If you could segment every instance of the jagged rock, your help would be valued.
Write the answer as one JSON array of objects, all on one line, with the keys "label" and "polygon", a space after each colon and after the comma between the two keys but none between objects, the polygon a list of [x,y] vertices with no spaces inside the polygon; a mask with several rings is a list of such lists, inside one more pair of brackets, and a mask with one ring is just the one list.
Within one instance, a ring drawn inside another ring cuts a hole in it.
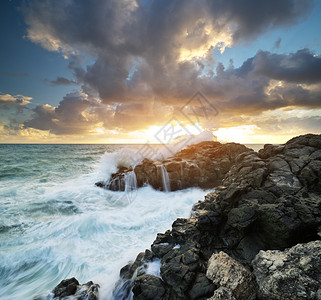
[{"label": "jagged rock", "polygon": [[212,188],[220,184],[234,162],[237,155],[250,149],[242,145],[233,143],[221,144],[218,142],[202,142],[198,144],[190,146],[171,157],[161,161],[153,161],[145,159],[133,169],[132,167],[128,168],[119,168],[118,172],[113,174],[107,183],[101,181],[96,183],[96,186],[103,187],[112,190],[125,190],[126,182],[126,176],[134,172],[138,187],[142,187],[147,183],[156,189],[164,190],[164,172],[168,177],[170,186],[168,188],[173,191],[195,186],[203,188]]},{"label": "jagged rock", "polygon": [[215,289],[215,287],[213,283],[208,279],[204,273],[197,273],[194,283],[192,287],[189,291],[188,294],[188,298],[192,300],[200,299],[209,297],[214,294],[213,293]]},{"label": "jagged rock", "polygon": [[[231,297],[229,299],[233,298],[240,300],[252,300],[256,299],[255,281],[253,276],[249,270],[222,251],[220,253],[212,255],[208,263],[208,268],[206,274],[207,278],[213,281],[214,284],[220,287],[224,287],[224,297]],[[214,297],[218,298],[218,294]],[[219,293],[221,294],[222,289]]]},{"label": "jagged rock", "polygon": [[151,250],[146,250],[144,254],[144,252],[139,253],[136,258],[134,262],[129,263],[120,270],[120,278],[116,284],[116,288],[114,289],[113,294],[114,299],[127,299],[130,295],[133,287],[134,281],[136,276],[144,275],[144,267],[145,263],[151,261],[153,256],[150,251]]},{"label": "jagged rock", "polygon": [[[213,253],[224,252],[239,263],[248,268],[252,268],[251,263],[260,250],[283,250],[299,243],[304,243],[320,239],[321,233],[321,166],[321,135],[305,135],[293,139],[281,146],[268,145],[257,153],[253,151],[243,151],[234,159],[234,163],[219,186],[212,192],[205,196],[205,200],[200,201],[193,206],[191,217],[174,221],[172,229],[158,235],[149,252],[147,251],[129,267],[132,274],[143,266],[144,262],[156,258],[161,259],[161,274],[166,294],[172,299],[187,299],[195,297],[203,298],[208,296],[202,295],[198,296],[199,286],[206,286],[205,290],[210,290],[213,286],[202,280],[206,272],[207,263]],[[240,299],[225,288],[216,289],[212,299]],[[198,145],[186,149],[183,153],[186,158],[196,156],[199,150]],[[219,146],[215,146],[215,151],[224,150]],[[174,171],[176,162],[168,168]],[[153,162],[146,164],[152,168]],[[210,158],[215,159],[217,153]],[[136,286],[131,282],[128,286]]]},{"label": "jagged rock", "polygon": [[134,298],[137,300],[165,300],[169,298],[166,295],[166,289],[165,289],[163,281],[158,277],[151,275],[143,275],[136,278],[134,284],[133,292],[134,294]]},{"label": "jagged rock", "polygon": [[196,277],[197,272],[200,266],[199,261],[199,250],[191,245],[185,245],[179,248],[174,248],[169,252],[162,258],[162,265],[160,270],[162,278],[167,285],[171,287],[171,291],[177,299],[182,299],[186,298],[187,291],[192,285]]},{"label": "jagged rock", "polygon": [[76,291],[79,284],[78,280],[73,277],[74,278],[63,280],[54,288],[53,293],[55,297],[63,297],[67,296],[74,295]]},{"label": "jagged rock", "polygon": [[294,300],[313,299],[321,299],[321,241],[318,240],[304,244],[299,244],[291,248],[284,251],[273,250],[265,251],[260,251],[252,262],[258,288],[259,299],[264,300],[277,300],[290,299]]},{"label": "jagged rock", "polygon": [[95,284],[91,281],[90,281],[85,284],[80,285],[78,281],[78,280],[73,277],[69,279],[63,280],[56,286],[52,292],[52,297],[49,299],[59,299],[88,300],[98,300],[98,293],[99,285]]},{"label": "jagged rock", "polygon": [[207,299],[209,300],[238,300],[233,295],[231,290],[224,287],[218,287],[220,288],[216,289],[212,297],[210,298]]}]

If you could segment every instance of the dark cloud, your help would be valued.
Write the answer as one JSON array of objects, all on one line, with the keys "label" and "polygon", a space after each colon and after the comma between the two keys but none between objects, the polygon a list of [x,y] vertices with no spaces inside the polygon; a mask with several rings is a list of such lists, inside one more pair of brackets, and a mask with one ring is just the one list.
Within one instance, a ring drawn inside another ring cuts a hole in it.
[{"label": "dark cloud", "polygon": [[279,55],[260,51],[253,57],[244,62],[242,66],[238,68],[231,67],[225,70],[221,64],[217,68],[217,76],[202,80],[202,89],[207,96],[219,107],[221,112],[231,113],[230,112],[249,114],[258,114],[264,111],[276,109],[284,107],[295,106],[309,108],[321,108],[321,85],[317,83],[321,80],[320,67],[321,58],[314,55],[305,49],[289,55]]},{"label": "dark cloud", "polygon": [[58,85],[72,85],[77,83],[73,80],[67,79],[68,78],[58,76],[55,80],[50,80],[46,79],[44,80],[50,83],[50,84],[55,86]]},{"label": "dark cloud", "polygon": [[258,127],[262,128],[264,133],[273,134],[290,134],[294,132],[299,132],[304,133],[308,132],[315,133],[321,133],[321,117],[319,116],[303,117],[305,118],[295,117],[288,117],[288,118],[280,116],[281,117],[273,117],[260,119],[258,118],[255,122]]},{"label": "dark cloud", "polygon": [[280,38],[278,38],[274,45],[275,50],[276,49],[280,48],[281,43],[282,39]]},{"label": "dark cloud", "polygon": [[27,106],[30,102],[32,98],[27,96],[19,95],[13,95],[0,93],[0,136],[2,135],[3,131],[1,128],[3,128],[5,132],[10,132],[13,134],[18,132],[16,131],[20,128],[19,125],[30,116],[29,112],[30,110]]},{"label": "dark cloud", "polygon": [[92,103],[87,99],[86,95],[79,93],[71,93],[66,95],[56,108],[46,104],[47,105],[38,106],[33,110],[34,114],[31,120],[24,122],[24,126],[42,130],[48,130],[55,134],[84,134],[89,133],[92,128],[96,123],[96,117],[91,114],[90,108],[92,107]]},{"label": "dark cloud", "polygon": [[[321,108],[321,84],[313,84],[317,76],[312,74],[312,84],[307,84],[308,80],[304,76],[306,70],[303,66],[313,60],[316,65],[320,58],[305,50],[301,50],[296,53],[287,55],[278,55],[267,52],[259,52],[253,57],[247,60],[238,68],[234,68],[232,64],[226,70],[220,63],[217,68],[215,76],[195,77],[190,81],[189,63],[181,64],[182,71],[176,71],[182,74],[177,81],[183,85],[185,80],[191,84],[187,89],[175,90],[168,82],[168,89],[171,94],[164,94],[161,99],[157,96],[144,98],[132,96],[132,101],[125,101],[119,95],[126,96],[126,90],[121,94],[115,94],[115,99],[120,99],[111,104],[107,104],[99,100],[93,91],[69,94],[60,103],[58,107],[45,106],[37,107],[33,119],[25,123],[25,127],[32,127],[37,129],[50,130],[57,134],[72,134],[89,133],[94,127],[117,128],[126,132],[145,128],[151,125],[162,125],[174,115],[178,118],[185,118],[179,112],[188,104],[190,96],[194,94],[193,88],[195,81],[200,86],[207,98],[204,104],[208,112],[207,118],[201,116],[200,120],[208,129],[210,121],[213,123],[212,127],[218,126],[221,122],[220,118],[228,118],[229,122],[234,113],[251,116],[260,114],[266,111],[289,107],[297,107],[313,109]],[[298,79],[302,78],[303,84],[292,83],[292,77],[288,78],[284,75],[281,80],[270,74],[279,74],[288,64],[292,66],[292,71]],[[137,74],[134,74],[132,79],[135,83],[133,93],[138,93],[141,78],[136,78]],[[196,112],[193,106],[186,109]],[[210,106],[217,108],[220,116]],[[267,66],[268,70],[266,72],[263,66]],[[186,75],[182,70],[187,70]],[[148,75],[144,80],[148,80]]]},{"label": "dark cloud", "polygon": [[254,38],[263,32],[265,32],[269,29],[292,24],[298,21],[298,19],[303,17],[312,7],[314,1],[286,0],[281,1],[277,0],[264,1],[248,0],[240,0],[236,1],[232,0],[218,0],[216,1],[208,1],[209,5],[212,9],[213,15],[224,20],[226,22],[235,24],[233,35],[234,42],[240,42]]},{"label": "dark cloud", "polygon": [[[226,0],[159,0],[143,1],[121,0],[99,0],[95,1],[75,0],[66,1],[32,0],[23,9],[28,27],[28,36],[30,40],[41,45],[48,50],[59,51],[69,59],[69,67],[73,72],[76,82],[82,85],[82,92],[67,95],[56,108],[48,105],[40,106],[35,109],[33,118],[24,123],[25,127],[47,130],[57,134],[89,134],[95,127],[120,128],[125,131],[140,129],[153,125],[163,125],[172,112],[179,111],[198,89],[208,97],[210,103],[219,109],[220,114],[214,121],[235,114],[256,115],[269,110],[293,106],[308,108],[320,108],[321,86],[321,58],[305,49],[289,54],[276,54],[261,51],[243,63],[241,67],[235,68],[232,63],[225,69],[222,64],[216,64],[213,50],[251,41],[267,30],[296,23],[308,14],[314,1],[286,0],[242,0],[238,1]],[[75,82],[59,76],[52,84],[71,84]],[[83,57],[92,57],[92,63],[85,66]],[[282,39],[278,39],[275,46],[279,46]]]},{"label": "dark cloud", "polygon": [[23,9],[28,26],[28,38],[50,50],[60,51],[69,56],[80,52],[90,54],[97,60],[86,68],[74,62],[70,66],[74,71],[78,81],[83,82],[84,90],[93,89],[97,91],[104,102],[127,102],[130,98],[157,95],[162,98],[184,97],[191,94],[192,90],[198,89],[199,77],[203,75],[211,59],[211,53],[214,48],[222,48],[253,39],[267,29],[294,24],[310,10],[313,1],[286,0],[282,1],[270,0],[259,1],[251,0],[234,1],[230,0],[193,0],[189,1],[175,0],[134,1],[130,0],[109,1],[101,0],[90,2],[84,0],[60,1],[43,0],[30,1]]},{"label": "dark cloud", "polygon": [[85,93],[76,92],[67,94],[56,108],[48,104],[39,106],[33,109],[33,114],[29,120],[23,123],[25,128],[31,128],[43,130],[48,130],[52,133],[59,135],[89,134],[94,132],[95,128],[104,127],[110,129],[120,129],[123,133],[145,128],[147,124],[162,125],[168,120],[171,115],[171,110],[152,102],[148,104],[130,103],[125,103],[114,106],[110,106],[102,103],[97,99],[89,98]]},{"label": "dark cloud", "polygon": [[288,82],[303,83],[307,83],[309,84],[321,82],[321,56],[317,56],[312,53],[307,49],[303,49],[289,55],[283,54],[272,54],[268,52],[260,52],[255,56],[256,61],[254,62],[257,74],[263,75],[273,79],[279,80],[283,80]]}]

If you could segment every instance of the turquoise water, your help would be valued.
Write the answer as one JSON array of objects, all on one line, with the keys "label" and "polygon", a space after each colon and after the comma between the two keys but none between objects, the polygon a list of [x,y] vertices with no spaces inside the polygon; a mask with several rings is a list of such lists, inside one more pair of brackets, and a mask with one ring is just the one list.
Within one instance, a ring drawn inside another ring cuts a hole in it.
[{"label": "turquoise water", "polygon": [[201,200],[208,191],[196,189],[165,193],[153,190],[147,186],[129,195],[124,192],[113,192],[104,190],[93,185],[97,181],[107,179],[110,174],[116,170],[117,162],[127,162],[141,146],[132,146],[106,145],[0,145],[0,299],[32,299],[36,296],[48,294],[51,289],[63,279],[74,276],[81,282],[92,280],[101,285],[101,299],[112,299],[111,292],[118,278],[120,268],[130,260],[134,260],[137,254],[150,246],[157,233],[169,229],[173,221],[178,217],[188,217],[193,203]]}]

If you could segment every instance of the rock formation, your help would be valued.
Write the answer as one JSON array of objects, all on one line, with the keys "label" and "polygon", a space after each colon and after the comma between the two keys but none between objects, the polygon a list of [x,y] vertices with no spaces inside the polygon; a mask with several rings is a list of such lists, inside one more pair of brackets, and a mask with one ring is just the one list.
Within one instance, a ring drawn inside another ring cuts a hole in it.
[{"label": "rock formation", "polygon": [[321,299],[321,241],[319,240],[303,244],[299,244],[282,252],[277,250],[260,251],[253,261],[253,266],[257,284],[259,298],[263,300],[272,299],[277,299],[281,300],[286,299],[298,300],[309,299]]},{"label": "rock formation", "polygon": [[[321,260],[320,255],[321,217],[321,136],[310,134],[294,138],[281,146],[267,145],[257,153],[237,144],[222,145],[214,142],[206,142],[193,146],[162,162],[170,179],[172,190],[191,186],[210,187],[221,184],[215,191],[205,196],[205,200],[195,204],[190,218],[178,218],[172,225],[171,230],[158,234],[151,247],[138,255],[135,261],[123,267],[113,293],[115,299],[151,299],[158,300],[209,299],[213,300],[226,299],[257,299],[261,300],[306,299],[321,299],[320,280]],[[137,177],[138,187],[147,182],[157,189],[164,188],[162,179],[157,173],[159,162],[144,161],[133,169],[122,169],[113,176],[106,188],[121,189],[122,178],[130,172]],[[159,276],[147,274],[148,263],[160,262]],[[179,173],[183,165],[183,173]]]},{"label": "rock formation", "polygon": [[[123,299],[133,291],[135,299],[141,299],[150,293],[150,288],[159,290],[155,299],[203,299],[215,297],[211,299],[234,299],[233,288],[220,285],[217,278],[208,279],[205,274],[208,267],[208,262],[213,253],[223,251],[230,257],[250,270],[253,270],[252,261],[261,250],[283,250],[298,244],[320,239],[321,213],[321,136],[307,135],[292,139],[282,146],[267,145],[257,153],[253,151],[245,151],[238,155],[234,164],[216,191],[207,195],[204,200],[194,205],[191,218],[177,219],[173,224],[171,230],[158,235],[150,249],[139,254],[135,262],[124,267],[121,272]],[[146,264],[156,259],[161,259],[160,279],[144,274]],[[259,299],[282,299],[277,297],[263,298],[259,292]],[[114,295],[116,299],[119,291],[116,287]]]},{"label": "rock formation", "polygon": [[96,183],[97,186],[104,187],[111,190],[119,190],[124,191],[126,187],[126,183],[134,176],[137,181],[137,186],[141,187],[147,184],[158,190],[173,191],[195,186],[203,188],[212,188],[221,184],[222,180],[233,164],[238,154],[251,150],[243,145],[233,143],[221,144],[218,142],[202,142],[196,145],[193,145],[179,152],[174,156],[161,161],[153,161],[146,159],[133,168],[126,168],[120,167],[117,173],[112,174],[111,178],[105,182],[100,182]]},{"label": "rock formation", "polygon": [[[73,277],[69,279],[63,280],[57,285],[48,297],[44,299],[50,299],[57,300],[55,299],[66,300],[68,299],[73,300],[98,300],[98,293],[99,285],[95,284],[91,281],[90,281],[85,284],[79,284],[78,280]],[[40,300],[41,298],[37,298]]]},{"label": "rock formation", "polygon": [[206,275],[207,278],[213,281],[214,284],[219,287],[214,294],[210,299],[214,300],[220,297],[221,293],[227,293],[231,298],[233,297],[239,300],[256,300],[256,294],[254,277],[249,270],[222,251],[218,254],[213,254],[209,260]]}]

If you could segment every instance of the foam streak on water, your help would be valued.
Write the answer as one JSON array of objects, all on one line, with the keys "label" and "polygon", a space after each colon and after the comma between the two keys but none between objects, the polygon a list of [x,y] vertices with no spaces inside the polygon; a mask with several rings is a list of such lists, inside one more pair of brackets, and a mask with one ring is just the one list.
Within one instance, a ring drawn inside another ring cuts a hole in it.
[{"label": "foam streak on water", "polygon": [[[46,294],[63,279],[74,276],[82,283],[92,280],[101,285],[101,299],[110,299],[113,287],[118,278],[120,268],[135,258],[138,253],[150,247],[157,233],[169,229],[173,221],[178,217],[188,217],[193,203],[203,198],[207,191],[195,189],[166,193],[154,190],[148,186],[140,189],[129,198],[125,192],[117,192],[107,191],[95,186],[94,182],[105,179],[118,167],[114,165],[126,160],[128,151],[122,150],[123,154],[114,151],[120,146],[102,145],[0,145],[0,292],[0,299],[31,299],[36,296]],[[126,179],[131,191],[135,187],[136,181],[134,174],[129,174]],[[156,261],[150,268],[150,273],[158,273],[158,266]],[[133,147],[130,151],[135,152],[137,148]]]}]

